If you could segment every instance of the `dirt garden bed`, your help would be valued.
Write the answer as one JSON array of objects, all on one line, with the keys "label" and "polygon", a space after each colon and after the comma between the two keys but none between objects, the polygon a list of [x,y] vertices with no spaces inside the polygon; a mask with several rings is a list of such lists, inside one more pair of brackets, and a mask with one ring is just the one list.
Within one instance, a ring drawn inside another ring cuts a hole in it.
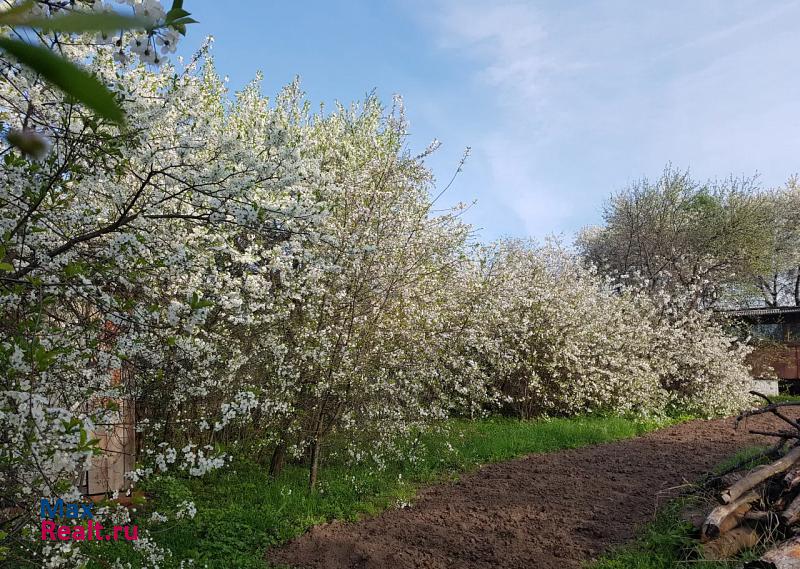
[{"label": "dirt garden bed", "polygon": [[[438,484],[421,491],[412,507],[391,510],[357,523],[334,522],[317,527],[283,547],[269,552],[267,557],[270,562],[308,568],[521,568],[579,568],[583,563],[633,538],[638,527],[651,520],[658,507],[740,448],[771,442],[767,438],[747,434],[745,429],[734,432],[733,420],[691,421],[629,440],[579,449],[533,455],[517,460],[490,465],[462,477],[458,482]],[[780,425],[774,417],[759,417],[749,420],[751,428],[774,429]]]}]

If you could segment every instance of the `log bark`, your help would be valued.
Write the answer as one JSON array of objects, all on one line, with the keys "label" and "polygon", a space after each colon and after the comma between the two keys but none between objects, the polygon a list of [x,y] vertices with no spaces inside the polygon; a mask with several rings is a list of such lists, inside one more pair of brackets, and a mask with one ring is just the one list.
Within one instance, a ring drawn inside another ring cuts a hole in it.
[{"label": "log bark", "polygon": [[[743,478],[745,474],[740,471],[736,471],[710,477],[702,484],[714,492],[719,492],[731,486]],[[778,457],[773,457],[772,460],[774,460]]]},{"label": "log bark", "polygon": [[[773,446],[767,450],[756,455],[740,461],[719,473],[713,476],[709,476],[703,485],[709,487],[716,489],[731,486],[745,475],[740,471],[747,465],[751,465],[755,462],[765,459],[776,460],[782,456],[782,450],[786,443],[786,439],[781,439]],[[731,478],[727,478],[730,474]]]},{"label": "log bark", "polygon": [[734,472],[725,475],[721,477],[721,488],[726,488],[736,483],[743,478],[745,474],[742,472]]},{"label": "log bark", "polygon": [[763,522],[769,520],[773,516],[775,516],[774,512],[766,511],[749,511],[743,516],[743,520],[754,522]]},{"label": "log bark", "polygon": [[743,550],[754,547],[759,542],[759,536],[757,531],[751,528],[743,527],[738,527],[713,540],[703,544],[701,547],[701,554],[704,560],[723,560],[731,558]]},{"label": "log bark", "polygon": [[701,534],[701,540],[706,541],[713,539],[735,528],[741,521],[746,513],[752,508],[752,504],[761,498],[758,492],[751,491],[728,504],[718,506],[711,511],[707,517],[702,527]]},{"label": "log bark", "polygon": [[749,562],[744,565],[745,569],[800,569],[800,537],[795,537],[780,544],[766,553],[758,560]]},{"label": "log bark", "polygon": [[772,476],[786,471],[794,465],[800,458],[800,446],[794,448],[778,460],[771,464],[762,466],[754,470],[723,492],[721,496],[721,501],[726,504],[729,504],[759,484],[763,482]]},{"label": "log bark", "polygon": [[800,485],[800,469],[793,469],[787,473],[784,478],[784,486],[789,490],[793,489],[799,485]]},{"label": "log bark", "polygon": [[773,511],[761,511],[751,510],[745,514],[742,520],[742,525],[748,527],[755,529],[763,536],[772,536],[773,541],[775,536],[786,536],[783,532],[785,527],[782,522],[778,513]]},{"label": "log bark", "polygon": [[797,495],[780,514],[781,519],[787,526],[795,524],[800,518],[800,494]]}]

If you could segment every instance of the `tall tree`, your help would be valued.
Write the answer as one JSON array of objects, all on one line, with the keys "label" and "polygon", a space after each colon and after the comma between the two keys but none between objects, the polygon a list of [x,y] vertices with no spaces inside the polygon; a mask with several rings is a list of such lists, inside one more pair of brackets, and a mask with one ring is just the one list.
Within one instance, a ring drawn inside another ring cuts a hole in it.
[{"label": "tall tree", "polygon": [[797,177],[792,177],[783,188],[768,193],[771,220],[767,227],[767,238],[768,250],[763,272],[751,276],[752,280],[767,306],[775,306],[793,304],[800,307],[800,184]]},{"label": "tall tree", "polygon": [[768,195],[760,191],[753,178],[731,178],[721,181],[701,183],[693,179],[687,171],[679,171],[669,166],[657,181],[643,179],[611,197],[604,209],[604,226],[585,229],[578,237],[577,244],[583,255],[607,275],[643,286],[652,292],[663,291],[688,295],[691,304],[698,306],[713,306],[729,293],[738,289],[744,277],[764,273],[770,257],[770,224],[774,209]]}]

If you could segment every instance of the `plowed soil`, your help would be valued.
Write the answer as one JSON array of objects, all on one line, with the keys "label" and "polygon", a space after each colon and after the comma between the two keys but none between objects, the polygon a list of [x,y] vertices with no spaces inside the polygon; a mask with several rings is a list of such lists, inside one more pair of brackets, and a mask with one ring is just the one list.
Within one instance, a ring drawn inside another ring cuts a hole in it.
[{"label": "plowed soil", "polygon": [[[317,527],[267,556],[269,561],[298,567],[336,569],[454,568],[573,569],[609,549],[632,539],[638,527],[651,520],[659,506],[739,449],[756,444],[769,444],[766,438],[746,434],[746,428],[734,432],[732,419],[709,421],[693,421],[660,430],[635,439],[565,451],[530,455],[517,460],[489,465],[464,476],[457,482],[437,484],[421,491],[411,508],[388,510],[378,516],[355,523],[334,522]],[[749,420],[750,428],[778,428],[777,419],[760,417]]]}]

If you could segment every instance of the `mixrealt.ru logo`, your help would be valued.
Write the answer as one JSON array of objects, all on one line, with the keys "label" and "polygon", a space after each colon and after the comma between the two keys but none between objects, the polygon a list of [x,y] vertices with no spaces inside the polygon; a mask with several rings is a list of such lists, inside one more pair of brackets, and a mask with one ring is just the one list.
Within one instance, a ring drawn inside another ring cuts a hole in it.
[{"label": "mixrealt.ru logo", "polygon": [[[41,540],[76,541],[103,541],[118,540],[122,537],[128,541],[138,540],[138,526],[124,526],[114,525],[109,533],[103,533],[104,526],[94,520],[93,503],[65,503],[62,499],[58,499],[53,503],[46,499],[41,499],[40,507],[41,527]],[[86,523],[75,525],[60,525],[53,520],[80,520]]]}]

